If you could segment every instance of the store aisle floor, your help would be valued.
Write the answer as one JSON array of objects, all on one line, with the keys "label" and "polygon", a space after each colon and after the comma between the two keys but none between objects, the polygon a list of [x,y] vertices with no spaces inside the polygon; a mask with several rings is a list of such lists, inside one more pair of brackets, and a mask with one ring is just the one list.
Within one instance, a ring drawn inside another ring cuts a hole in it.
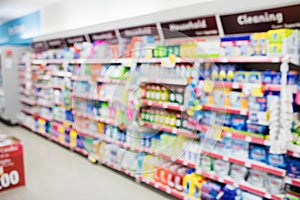
[{"label": "store aisle floor", "polygon": [[129,178],[102,166],[92,164],[84,157],[68,150],[44,138],[21,127],[8,127],[0,122],[0,132],[10,136],[14,136],[22,140],[24,145],[25,168],[26,182],[26,186],[2,192],[0,192],[0,199],[3,200],[88,200],[141,200],[162,200],[169,199],[172,197],[167,197],[161,193],[152,190],[144,185],[138,184]]}]

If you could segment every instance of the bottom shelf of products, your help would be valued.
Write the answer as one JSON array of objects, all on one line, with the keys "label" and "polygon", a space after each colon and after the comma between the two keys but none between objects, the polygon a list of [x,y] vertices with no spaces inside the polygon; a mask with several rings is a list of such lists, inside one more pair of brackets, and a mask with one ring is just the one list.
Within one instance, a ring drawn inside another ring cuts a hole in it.
[{"label": "bottom shelf of products", "polygon": [[[111,134],[99,131],[90,131],[73,126],[71,122],[67,123],[53,122],[38,118],[24,121],[21,125],[63,146],[81,154],[87,157],[92,161],[97,161],[102,164],[126,174],[134,178],[138,181],[147,184],[179,199],[231,199],[233,198],[257,200],[262,199],[284,199],[285,195],[276,195],[282,192],[294,198],[299,194],[292,193],[299,190],[292,187],[299,187],[299,179],[293,178],[285,177],[286,170],[277,168],[264,164],[251,161],[243,162],[233,158],[221,156],[219,154],[211,152],[201,156],[198,154],[193,155],[193,151],[182,152],[176,156],[168,152],[167,149],[160,149],[154,146],[150,147],[142,146],[139,144],[129,143],[123,138],[125,133],[117,128],[101,126],[101,130],[112,131]],[[195,159],[186,159],[190,156],[195,157],[199,157],[199,160]],[[286,185],[290,186],[289,190],[283,190]],[[218,165],[225,168],[221,170],[217,168]],[[248,176],[252,172],[252,179]],[[130,135],[126,135],[128,140]],[[260,173],[260,170],[265,171]]]}]

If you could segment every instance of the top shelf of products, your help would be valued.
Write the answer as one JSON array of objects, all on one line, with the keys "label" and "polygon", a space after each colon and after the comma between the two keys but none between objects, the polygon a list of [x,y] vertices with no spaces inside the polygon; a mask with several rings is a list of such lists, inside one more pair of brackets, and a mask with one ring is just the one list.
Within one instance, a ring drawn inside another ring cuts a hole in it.
[{"label": "top shelf of products", "polygon": [[[204,62],[227,63],[282,63],[286,58],[291,64],[299,65],[300,56],[275,57],[261,56],[254,56],[252,57],[231,57],[209,58],[176,58],[176,63],[193,63],[198,62],[202,63]],[[49,63],[56,64],[66,63],[83,64],[112,64],[117,63],[115,64],[121,63],[125,64],[126,63],[159,63],[163,62],[169,58],[117,58],[119,59],[113,58],[109,58],[107,59],[36,59],[32,60],[32,64],[45,64]]]}]

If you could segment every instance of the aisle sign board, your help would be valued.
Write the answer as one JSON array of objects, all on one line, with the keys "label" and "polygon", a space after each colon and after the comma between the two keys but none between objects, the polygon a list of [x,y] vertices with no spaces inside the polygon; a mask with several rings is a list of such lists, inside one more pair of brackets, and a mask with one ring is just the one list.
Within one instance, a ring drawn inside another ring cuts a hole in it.
[{"label": "aisle sign board", "polygon": [[116,37],[116,32],[113,30],[109,31],[93,33],[90,33],[89,36],[91,42],[93,43],[97,41],[105,41],[111,44],[117,44],[118,42],[117,35]]},{"label": "aisle sign board", "polygon": [[37,42],[33,42],[31,45],[31,47],[35,50],[41,51],[42,50],[46,50],[47,48],[47,43],[43,41],[39,41]]},{"label": "aisle sign board", "polygon": [[122,39],[123,38],[130,38],[138,36],[155,36],[157,38],[159,37],[157,28],[156,24],[146,24],[148,25],[137,26],[128,28],[120,29],[119,30]]},{"label": "aisle sign board", "polygon": [[261,10],[257,11],[234,14],[221,16],[221,20],[225,35],[226,34],[239,34],[243,33],[264,32],[273,29],[287,28],[296,29],[300,29],[300,4],[296,5],[271,9]]},{"label": "aisle sign board", "polygon": [[191,37],[197,37],[214,36],[219,35],[219,33],[217,25],[215,16],[209,16],[205,17],[201,17],[195,18],[169,22],[161,23],[161,25],[165,40],[166,39],[180,38]]},{"label": "aisle sign board", "polygon": [[86,40],[85,35],[77,35],[79,36],[74,36],[66,38],[65,40],[68,46],[74,46],[75,43],[81,43],[86,42]]},{"label": "aisle sign board", "polygon": [[40,32],[40,15],[39,11],[32,13],[22,17],[6,22],[0,25],[0,44],[8,44],[6,45],[14,44],[18,45],[19,44],[27,44],[27,45],[31,43],[33,37],[37,36]]},{"label": "aisle sign board", "polygon": [[48,40],[47,43],[49,49],[62,48],[66,47],[66,43],[65,39],[61,38],[58,39]]}]

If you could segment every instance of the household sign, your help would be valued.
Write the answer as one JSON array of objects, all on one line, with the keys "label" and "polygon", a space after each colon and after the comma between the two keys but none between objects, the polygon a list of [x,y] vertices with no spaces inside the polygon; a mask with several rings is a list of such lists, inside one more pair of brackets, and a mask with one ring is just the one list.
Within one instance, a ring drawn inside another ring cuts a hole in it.
[{"label": "household sign", "polygon": [[215,16],[209,16],[207,17],[201,17],[183,20],[169,22],[163,23],[161,25],[165,40],[166,39],[180,38],[189,37],[197,37],[210,36],[214,36],[219,35]]}]

